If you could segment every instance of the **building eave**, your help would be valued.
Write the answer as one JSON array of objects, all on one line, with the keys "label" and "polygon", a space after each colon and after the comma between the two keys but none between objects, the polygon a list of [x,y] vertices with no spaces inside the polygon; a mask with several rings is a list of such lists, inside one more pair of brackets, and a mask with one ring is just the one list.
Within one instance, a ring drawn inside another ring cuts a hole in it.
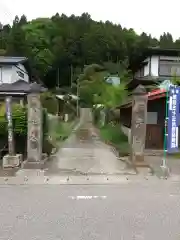
[{"label": "building eave", "polygon": [[19,63],[23,64],[24,63],[28,61],[28,58],[24,57],[19,57],[5,56],[0,56],[0,66],[1,64],[6,65],[15,65]]},{"label": "building eave", "polygon": [[[146,95],[148,95],[148,101],[152,100],[161,99],[159,98],[164,98],[166,95],[166,90],[164,89],[156,89],[158,90],[154,90],[150,92]],[[128,108],[132,106],[132,100],[130,101],[128,101],[120,106],[119,108]]]},{"label": "building eave", "polygon": [[180,56],[180,49],[172,49],[174,48],[168,49],[157,47],[151,47],[144,49],[144,50],[141,55],[132,62],[129,67],[133,72],[136,72],[141,66],[141,65],[146,58],[153,56],[161,56],[159,55],[166,56],[172,56],[176,57]]}]

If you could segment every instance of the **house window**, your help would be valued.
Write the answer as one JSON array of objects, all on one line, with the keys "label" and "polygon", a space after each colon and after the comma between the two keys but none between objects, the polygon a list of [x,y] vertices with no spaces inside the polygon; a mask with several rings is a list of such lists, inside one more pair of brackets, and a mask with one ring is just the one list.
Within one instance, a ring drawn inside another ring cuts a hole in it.
[{"label": "house window", "polygon": [[17,73],[20,78],[24,78],[24,74],[20,71],[17,71]]},{"label": "house window", "polygon": [[174,76],[172,75],[180,76],[180,62],[176,61],[164,60],[160,60],[159,65],[159,75],[162,76]]}]

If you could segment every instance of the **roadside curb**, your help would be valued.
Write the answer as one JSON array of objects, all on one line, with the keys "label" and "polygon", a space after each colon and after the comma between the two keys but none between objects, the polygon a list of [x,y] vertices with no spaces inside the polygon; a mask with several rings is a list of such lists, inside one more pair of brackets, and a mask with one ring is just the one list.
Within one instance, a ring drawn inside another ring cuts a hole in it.
[{"label": "roadside curb", "polygon": [[[128,184],[132,183],[132,184],[142,182],[147,183],[145,184],[150,183],[157,184],[157,181],[162,181],[166,182],[168,180],[159,179],[155,176],[148,176],[132,175],[108,176],[110,175],[102,176],[73,176],[69,175],[63,176],[47,176],[43,175],[43,171],[37,171],[32,173],[27,171],[25,176],[24,173],[22,173],[14,177],[0,177],[0,186],[7,185],[99,185],[124,184]],[[171,181],[173,181],[172,178]]]}]

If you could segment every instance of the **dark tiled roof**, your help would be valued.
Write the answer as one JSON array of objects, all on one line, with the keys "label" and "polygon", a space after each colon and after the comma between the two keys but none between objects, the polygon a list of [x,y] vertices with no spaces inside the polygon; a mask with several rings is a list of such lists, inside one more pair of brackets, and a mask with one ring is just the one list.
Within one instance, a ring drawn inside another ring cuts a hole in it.
[{"label": "dark tiled roof", "polygon": [[35,83],[35,82],[30,84],[22,80],[20,80],[14,83],[10,84],[5,83],[0,85],[0,93],[3,92],[12,92],[16,93],[17,91],[17,93],[22,92],[26,93],[35,92],[43,92],[47,90],[47,89],[42,86],[39,84]]},{"label": "dark tiled roof", "polygon": [[153,47],[149,47],[145,50],[145,54],[150,55],[160,55],[175,56],[179,56],[180,52],[180,49],[176,48],[169,48]]}]

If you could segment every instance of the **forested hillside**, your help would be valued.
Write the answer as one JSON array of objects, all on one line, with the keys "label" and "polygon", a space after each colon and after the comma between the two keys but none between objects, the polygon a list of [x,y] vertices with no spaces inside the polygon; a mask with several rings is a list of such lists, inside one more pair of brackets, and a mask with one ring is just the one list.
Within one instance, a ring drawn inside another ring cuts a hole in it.
[{"label": "forested hillside", "polygon": [[144,48],[150,46],[160,46],[164,48],[180,48],[180,40],[173,41],[172,35],[169,33],[165,33],[158,39],[153,38],[145,33],[139,35],[132,29],[126,29],[121,27],[121,25],[115,25],[108,21],[106,23],[93,21],[88,13],[85,13],[80,16],[69,16],[56,14],[50,18],[39,18],[29,22],[24,15],[20,18],[16,17],[13,23],[13,26],[0,24],[0,55],[27,56],[29,59],[35,75],[39,77],[48,87],[52,88],[56,85],[57,73],[57,68],[59,67],[60,86],[69,85],[73,68],[73,74],[75,75],[86,65],[94,63],[101,64],[105,62],[116,62],[123,61],[132,62],[137,56],[142,54]]}]

